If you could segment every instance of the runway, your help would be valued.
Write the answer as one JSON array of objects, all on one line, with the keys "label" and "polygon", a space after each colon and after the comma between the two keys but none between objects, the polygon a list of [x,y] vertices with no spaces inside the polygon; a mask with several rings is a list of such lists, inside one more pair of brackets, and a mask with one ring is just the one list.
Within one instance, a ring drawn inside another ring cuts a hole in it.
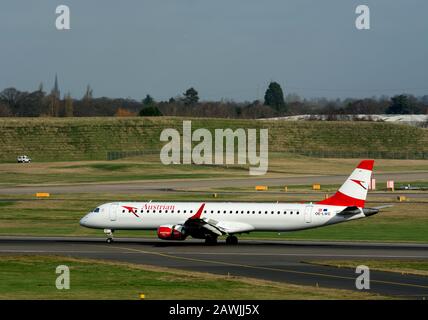
[{"label": "runway", "polygon": [[[250,240],[240,241],[239,246],[226,246],[223,241],[216,246],[206,246],[202,241],[192,240],[181,242],[167,242],[155,239],[141,239],[117,238],[114,243],[109,245],[99,238],[89,238],[13,237],[0,237],[0,255],[9,254],[34,254],[41,255],[50,254],[128,262],[225,275],[242,276],[281,282],[322,287],[356,290],[355,283],[357,275],[354,269],[323,266],[307,263],[309,261],[340,259],[340,260],[393,259],[428,260],[428,245],[408,244],[294,241],[262,241]],[[428,298],[428,277],[370,270],[370,292],[402,298],[421,299]]]},{"label": "runway", "polygon": [[[288,176],[277,178],[270,178],[249,176],[245,178],[212,179],[158,180],[135,181],[129,182],[95,183],[52,185],[45,184],[39,185],[5,186],[0,187],[0,194],[33,194],[37,192],[46,192],[55,194],[76,193],[145,193],[166,191],[171,190],[195,190],[214,188],[235,187],[237,188],[258,185],[279,186],[292,185],[306,185],[314,183],[327,184],[342,184],[349,175],[299,175],[297,176]],[[384,182],[387,180],[404,181],[424,181],[428,180],[428,172],[402,172],[398,173],[384,173],[375,175],[378,183]]]}]

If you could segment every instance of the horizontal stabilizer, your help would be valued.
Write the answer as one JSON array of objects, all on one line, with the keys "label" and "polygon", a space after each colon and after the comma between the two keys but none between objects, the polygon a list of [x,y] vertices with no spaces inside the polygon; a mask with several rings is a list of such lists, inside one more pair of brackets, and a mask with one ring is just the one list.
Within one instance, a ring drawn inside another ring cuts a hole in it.
[{"label": "horizontal stabilizer", "polygon": [[348,207],[347,207],[342,211],[338,213],[338,215],[342,215],[346,216],[360,214],[361,212],[361,210],[356,206],[350,206]]}]

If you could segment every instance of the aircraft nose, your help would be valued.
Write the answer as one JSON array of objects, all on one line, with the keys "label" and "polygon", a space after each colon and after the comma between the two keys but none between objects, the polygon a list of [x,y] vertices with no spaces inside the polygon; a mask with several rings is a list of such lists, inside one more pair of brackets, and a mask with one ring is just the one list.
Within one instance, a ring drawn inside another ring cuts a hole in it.
[{"label": "aircraft nose", "polygon": [[86,215],[81,219],[79,223],[81,224],[79,225],[86,227],[88,226],[88,222],[89,214]]}]

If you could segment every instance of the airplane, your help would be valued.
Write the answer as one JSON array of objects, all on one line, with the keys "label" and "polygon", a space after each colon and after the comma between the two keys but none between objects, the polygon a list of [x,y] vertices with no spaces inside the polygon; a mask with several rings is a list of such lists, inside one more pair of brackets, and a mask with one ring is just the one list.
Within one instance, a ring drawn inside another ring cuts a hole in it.
[{"label": "airplane", "polygon": [[302,230],[326,226],[368,217],[378,213],[381,208],[386,207],[365,208],[365,202],[375,160],[362,160],[352,173],[334,195],[316,203],[286,203],[228,202],[156,202],[152,201],[142,202],[114,202],[101,205],[83,217],[80,221],[80,225],[88,228],[103,229],[107,237],[107,243],[113,242],[113,231],[118,230],[157,230],[157,236],[164,240],[184,240],[188,237],[199,239],[205,239],[205,244],[216,244],[219,236],[226,236],[226,244],[235,245],[239,243],[236,235],[258,231],[273,231],[277,232]]}]

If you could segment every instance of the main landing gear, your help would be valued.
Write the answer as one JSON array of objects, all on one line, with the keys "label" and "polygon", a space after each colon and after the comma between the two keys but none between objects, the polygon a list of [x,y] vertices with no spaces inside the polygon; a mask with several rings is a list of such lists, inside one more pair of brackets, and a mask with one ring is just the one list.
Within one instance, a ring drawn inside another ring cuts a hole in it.
[{"label": "main landing gear", "polygon": [[217,244],[217,237],[215,236],[207,236],[205,239],[205,244],[209,245],[213,245]]},{"label": "main landing gear", "polygon": [[226,240],[226,244],[229,245],[237,245],[238,243],[238,238],[235,236],[231,235],[227,237]]},{"label": "main landing gear", "polygon": [[[237,245],[238,243],[238,239],[236,236],[232,235],[231,235],[226,238],[226,245]],[[210,245],[216,245],[217,243],[217,236],[207,236],[205,239],[205,244]]]},{"label": "main landing gear", "polygon": [[113,242],[113,236],[114,230],[108,229],[104,229],[104,232],[107,236],[106,242],[109,244]]}]

